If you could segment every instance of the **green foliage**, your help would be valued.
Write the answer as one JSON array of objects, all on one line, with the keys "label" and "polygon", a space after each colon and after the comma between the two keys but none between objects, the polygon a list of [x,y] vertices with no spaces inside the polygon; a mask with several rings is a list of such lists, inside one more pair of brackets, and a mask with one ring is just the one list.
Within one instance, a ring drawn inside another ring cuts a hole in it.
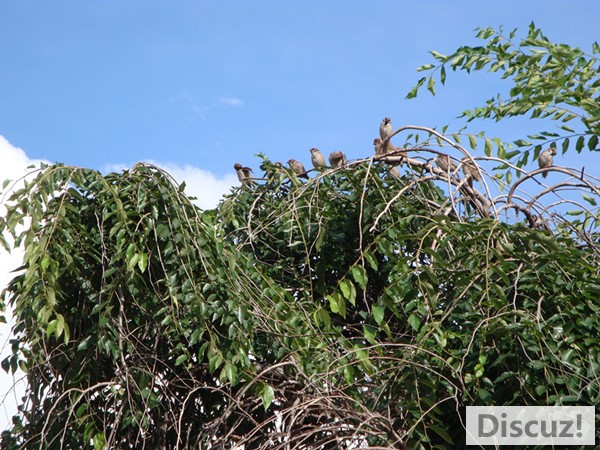
[{"label": "green foliage", "polygon": [[[95,171],[57,166],[48,167],[26,188],[16,193],[1,228],[27,244],[23,272],[14,279],[5,295],[17,315],[15,351],[5,364],[13,372],[19,364],[26,369],[30,385],[23,417],[2,439],[7,448],[106,448],[150,446],[190,448],[210,442],[222,449],[242,442],[250,448],[277,448],[287,440],[268,441],[267,436],[287,426],[290,443],[328,449],[327,442],[368,445],[454,448],[464,440],[459,413],[468,404],[595,404],[599,401],[600,329],[592,318],[599,312],[598,254],[545,232],[485,219],[463,222],[456,216],[435,214],[446,195],[429,181],[411,186],[409,171],[401,182],[385,176],[385,167],[366,163],[324,174],[304,184],[264,160],[268,182],[235,190],[215,211],[199,212],[161,170],[140,164],[128,172],[103,176]],[[17,231],[15,217],[36,217],[23,232]]]},{"label": "green foliage", "polygon": [[[24,272],[13,280],[4,296],[13,307],[17,322],[12,356],[3,362],[3,367],[14,372],[18,366],[26,369],[30,387],[23,441],[34,447],[58,448],[57,437],[66,432],[65,442],[89,442],[89,448],[102,448],[98,442],[110,442],[112,448],[150,438],[138,433],[156,433],[158,423],[164,425],[163,417],[194,383],[238,385],[250,364],[249,357],[253,327],[238,299],[256,289],[245,278],[253,274],[236,266],[237,262],[216,238],[210,213],[201,214],[159,169],[139,164],[127,173],[103,175],[91,170],[54,166],[43,171],[23,189],[15,193],[5,221],[1,222],[0,229],[12,233],[17,243],[25,242]],[[195,397],[210,398],[210,408],[195,403],[193,395],[180,408],[193,419],[214,417],[225,400],[223,393],[198,391]],[[18,231],[17,224],[27,217],[30,221],[25,231]]]},{"label": "green foliage", "polygon": [[[451,54],[445,55],[435,51],[430,52],[438,65],[428,64],[419,67],[419,71],[432,72],[428,76],[420,78],[416,86],[408,93],[407,98],[415,98],[420,88],[427,82],[428,90],[435,95],[434,83],[436,75],[441,83],[445,84],[447,68],[468,72],[484,71],[501,74],[501,79],[511,79],[512,85],[507,97],[498,95],[488,100],[486,104],[463,112],[462,116],[469,120],[490,118],[497,121],[511,117],[528,115],[532,119],[549,119],[558,123],[555,130],[544,130],[530,134],[526,139],[518,139],[512,143],[518,150],[509,157],[503,154],[506,150],[506,145],[496,145],[496,155],[502,159],[515,159],[516,166],[523,167],[531,159],[536,158],[543,146],[556,145],[562,147],[563,153],[572,148],[578,153],[584,150],[599,151],[598,140],[600,133],[600,65],[598,44],[594,42],[591,55],[565,44],[552,43],[532,22],[525,38],[515,42],[516,29],[506,35],[502,28],[496,30],[489,28],[478,29],[477,38],[486,42],[480,46],[462,46]],[[486,141],[486,153],[489,157],[489,145]]]},{"label": "green foliage", "polygon": [[[600,324],[600,254],[596,220],[593,210],[582,207],[548,225],[532,211],[547,211],[537,195],[525,208],[515,203],[517,181],[506,196],[494,198],[422,160],[429,148],[409,148],[400,179],[389,175],[391,161],[384,158],[356,161],[343,168],[327,170],[305,182],[263,157],[264,183],[247,183],[231,192],[214,210],[200,211],[164,171],[143,163],[117,175],[59,165],[44,167],[9,198],[6,215],[0,219],[1,244],[7,249],[21,244],[25,250],[23,266],[2,295],[2,308],[11,307],[16,317],[11,355],[1,363],[5,371],[25,370],[29,386],[12,426],[1,435],[0,444],[5,449],[211,448],[226,449],[450,448],[464,447],[463,416],[466,405],[596,405],[600,400]],[[514,110],[494,102],[465,116],[505,118],[550,87],[533,73],[545,74],[559,57],[576,65],[564,75],[586,83],[578,52],[551,44],[532,27],[527,45],[550,53],[524,57],[491,30],[479,32],[489,45],[476,49],[465,47],[449,58],[434,52],[443,84],[446,64],[468,71],[490,66],[515,77]],[[481,133],[464,138],[472,150],[483,144],[487,158],[495,148],[501,161],[519,156],[500,141]],[[412,126],[430,141],[469,154],[459,143],[464,134]],[[592,106],[583,104],[580,116],[588,144],[593,138]],[[597,207],[598,189],[581,175],[585,203]],[[527,222],[501,221],[500,207],[513,208],[526,216]],[[546,114],[547,108],[538,115],[564,121],[567,115]],[[436,91],[431,77],[427,88]]]}]

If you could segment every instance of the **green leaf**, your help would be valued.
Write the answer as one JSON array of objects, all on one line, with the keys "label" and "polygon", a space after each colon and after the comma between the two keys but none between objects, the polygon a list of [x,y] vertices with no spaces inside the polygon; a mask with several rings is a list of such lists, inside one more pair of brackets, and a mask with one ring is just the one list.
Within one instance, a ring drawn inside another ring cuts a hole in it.
[{"label": "green leaf", "polygon": [[427,88],[434,96],[435,94],[435,80],[433,76],[431,76],[428,81]]},{"label": "green leaf", "polygon": [[96,434],[95,434],[92,439],[94,447],[95,450],[105,450],[106,448],[106,443],[104,433],[100,432]]},{"label": "green leaf", "polygon": [[531,146],[532,144],[531,142],[526,140],[520,139],[514,141],[514,144],[518,146],[519,147],[524,147]]},{"label": "green leaf", "polygon": [[405,99],[411,99],[416,97],[419,89],[422,86],[426,79],[426,77],[422,77],[422,78],[418,80],[417,85],[412,88],[406,96]]},{"label": "green leaf", "polygon": [[377,344],[376,338],[377,334],[377,332],[375,328],[369,325],[364,324],[366,325],[363,325],[363,334],[366,340],[370,343],[374,345]]},{"label": "green leaf", "polygon": [[347,280],[343,280],[339,285],[343,295],[347,300],[350,296],[351,289],[350,287],[351,283]]},{"label": "green leaf", "polygon": [[269,385],[265,383],[261,383],[262,385],[260,390],[259,393],[265,412],[270,406],[274,398],[274,389]]},{"label": "green leaf", "polygon": [[[493,147],[492,141],[488,138],[485,138],[485,142],[484,153],[486,156],[491,157],[492,153]],[[502,156],[500,156],[500,148],[499,150],[499,157],[502,158]]]},{"label": "green leaf", "polygon": [[579,136],[578,140],[577,138],[576,146],[575,148],[578,153],[580,153],[582,149],[583,149],[585,144],[585,140],[584,136]]},{"label": "green leaf", "polygon": [[582,194],[583,199],[589,203],[594,206],[597,206],[597,203],[595,198],[587,195],[586,194]]},{"label": "green leaf", "polygon": [[168,238],[170,235],[170,231],[169,227],[166,224],[162,223],[156,226],[156,232],[159,238],[164,239]]},{"label": "green leaf", "polygon": [[562,146],[562,154],[565,154],[567,152],[570,142],[571,141],[567,138],[566,137],[563,141]]},{"label": "green leaf", "polygon": [[477,139],[474,135],[470,134],[468,136],[471,149],[474,150],[477,148]]},{"label": "green leaf", "polygon": [[539,396],[543,396],[547,391],[547,386],[545,385],[538,385],[535,389],[536,394]]},{"label": "green leaf", "polygon": [[450,435],[441,427],[437,425],[433,424],[429,424],[427,427],[433,431],[445,441],[451,445],[454,445],[454,442]]},{"label": "green leaf", "polygon": [[51,307],[55,307],[56,305],[56,293],[54,289],[52,287],[48,286],[47,288],[46,286],[46,294],[48,303]]},{"label": "green leaf", "polygon": [[352,275],[354,279],[363,290],[366,289],[367,281],[367,275],[365,270],[364,267],[360,266],[354,266],[351,270]]},{"label": "green leaf", "polygon": [[346,279],[347,280],[343,280],[340,284],[340,288],[344,297],[354,306],[355,306],[356,296],[356,289],[353,283],[350,281]]},{"label": "green leaf", "polygon": [[436,59],[442,62],[444,62],[448,60],[448,56],[442,54],[434,50],[428,52]]},{"label": "green leaf", "polygon": [[58,321],[57,319],[53,319],[53,320],[49,322],[46,328],[46,335],[49,336],[55,332],[57,327]]},{"label": "green leaf", "polygon": [[337,292],[327,297],[329,301],[330,307],[331,312],[338,313],[344,317],[346,316],[346,305],[344,300]]},{"label": "green leaf", "polygon": [[148,260],[148,254],[143,252],[143,253],[138,254],[138,259],[137,264],[139,269],[142,274],[146,271]]},{"label": "green leaf", "polygon": [[378,265],[377,261],[374,256],[371,252],[365,252],[364,255],[363,255],[369,264],[371,268],[372,269],[376,271],[378,270]]},{"label": "green leaf", "polygon": [[409,325],[413,328],[414,331],[419,331],[421,324],[421,320],[417,315],[413,314],[411,314],[408,318]]},{"label": "green leaf", "polygon": [[10,359],[8,356],[1,361],[0,365],[5,372],[8,373],[10,372]]},{"label": "green leaf", "polygon": [[385,315],[385,307],[381,306],[373,306],[372,309],[373,318],[378,325],[381,325],[384,319]]},{"label": "green leaf", "polygon": [[213,354],[209,356],[209,369],[210,373],[214,373],[217,368],[220,367],[223,361],[223,357],[221,352],[218,351]]},{"label": "green leaf", "polygon": [[327,310],[323,308],[319,308],[317,311],[318,317],[321,323],[327,327],[331,327],[331,319],[329,314]]},{"label": "green leaf", "polygon": [[417,72],[426,71],[431,69],[435,67],[434,65],[430,64],[424,64],[416,69]]},{"label": "green leaf", "polygon": [[353,384],[355,380],[356,374],[355,376],[355,371],[353,366],[346,364],[344,367],[344,376],[346,383],[351,384]]},{"label": "green leaf", "polygon": [[56,319],[56,323],[55,336],[57,339],[63,334],[65,327],[65,322],[64,318],[65,317],[60,314],[58,314]]}]

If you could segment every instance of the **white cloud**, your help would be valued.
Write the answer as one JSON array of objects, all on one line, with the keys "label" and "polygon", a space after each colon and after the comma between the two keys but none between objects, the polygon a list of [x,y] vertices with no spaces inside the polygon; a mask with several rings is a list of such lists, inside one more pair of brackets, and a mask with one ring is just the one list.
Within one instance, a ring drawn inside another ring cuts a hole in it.
[{"label": "white cloud", "polygon": [[[33,170],[26,167],[36,165],[43,161],[29,159],[23,150],[14,146],[0,134],[0,185],[7,178],[14,182],[24,177]],[[18,399],[24,394],[25,386],[23,381],[15,383],[15,381],[22,379],[23,373],[19,371],[14,377],[0,369],[0,430],[4,430],[9,426],[11,417],[17,412]],[[0,291],[4,289],[15,274],[10,272],[22,264],[23,252],[21,248],[13,249],[10,254],[0,246]],[[11,312],[6,310],[7,324],[0,324],[0,361],[11,353],[9,341],[11,337],[11,329],[14,323]],[[4,203],[8,197],[9,191],[22,186],[22,182],[8,184],[6,191],[2,190],[0,197],[0,215],[5,213]]]},{"label": "white cloud", "polygon": [[185,181],[186,184],[185,193],[198,199],[193,202],[202,209],[210,209],[215,208],[223,195],[228,193],[232,186],[239,184],[237,176],[233,173],[220,178],[208,171],[189,165],[181,166],[171,163],[154,163],[168,172],[179,183]]},{"label": "white cloud", "polygon": [[240,107],[244,105],[244,101],[238,98],[232,97],[221,97],[219,100],[219,104],[223,105],[236,107]]},{"label": "white cloud", "polygon": [[232,107],[236,108],[244,106],[245,102],[241,98],[223,96],[207,105],[203,105],[198,102],[193,95],[188,92],[184,92],[176,97],[172,97],[169,101],[176,103],[181,104],[195,115],[197,115],[202,121],[207,119],[206,113],[212,109]]},{"label": "white cloud", "polygon": [[[185,194],[198,198],[193,202],[202,209],[211,209],[216,207],[223,195],[228,193],[232,187],[239,184],[236,173],[230,173],[220,178],[209,171],[190,165],[181,166],[175,163],[150,161],[145,162],[155,165],[161,168],[167,172],[179,183],[185,181],[186,185],[185,190]],[[107,166],[103,172],[113,171],[118,172],[128,168],[127,166],[121,164]]]}]

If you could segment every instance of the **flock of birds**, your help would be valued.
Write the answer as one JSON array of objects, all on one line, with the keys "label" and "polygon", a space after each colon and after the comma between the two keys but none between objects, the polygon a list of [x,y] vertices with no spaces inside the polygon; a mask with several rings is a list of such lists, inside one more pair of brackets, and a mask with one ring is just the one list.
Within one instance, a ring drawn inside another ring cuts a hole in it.
[{"label": "flock of birds", "polygon": [[[399,165],[406,156],[406,150],[395,147],[389,140],[394,132],[390,117],[385,117],[382,121],[379,128],[380,137],[374,139],[373,144],[376,157],[388,154],[392,154],[399,157]],[[481,174],[478,167],[467,157],[460,160],[463,172],[470,186],[473,187],[473,180],[481,181]],[[448,154],[439,154],[435,159],[436,166],[441,170],[448,173],[455,173],[458,167]],[[555,148],[550,147],[540,152],[538,159],[539,169],[551,167],[553,163],[553,158],[557,153]],[[239,163],[235,163],[234,168],[241,183],[247,184],[253,181],[252,168],[243,166]],[[315,169],[322,170],[327,168],[325,157],[319,149],[311,148],[311,161]],[[347,163],[346,155],[340,151],[334,151],[329,156],[328,160],[331,168],[344,167]],[[302,163],[294,158],[287,161],[290,168],[299,177],[309,179],[307,171]],[[401,178],[397,165],[393,165],[388,173],[395,178]],[[542,177],[546,178],[548,172],[543,172]],[[280,168],[282,163],[276,163]]]}]

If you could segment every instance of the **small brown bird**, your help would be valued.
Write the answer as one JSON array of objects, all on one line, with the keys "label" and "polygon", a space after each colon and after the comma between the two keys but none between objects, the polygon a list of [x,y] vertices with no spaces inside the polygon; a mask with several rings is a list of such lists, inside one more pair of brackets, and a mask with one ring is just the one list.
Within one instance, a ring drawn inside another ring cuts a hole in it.
[{"label": "small brown bird", "polygon": [[401,174],[397,166],[392,166],[388,171],[388,175],[391,176],[396,179],[399,180],[402,178]]},{"label": "small brown bird", "polygon": [[466,158],[461,159],[463,174],[468,178],[468,182],[471,187],[473,186],[473,180],[477,181],[481,181],[481,174],[478,168],[472,163],[468,157],[464,157]]},{"label": "small brown bird", "polygon": [[340,151],[335,151],[330,154],[329,158],[329,162],[332,168],[336,168],[345,166],[346,164],[346,157],[344,153]]},{"label": "small brown bird", "polygon": [[[557,153],[556,148],[550,147],[541,152],[538,157],[539,168],[547,168],[553,166],[553,158]],[[547,177],[547,172],[544,172],[542,175],[543,179]]]},{"label": "small brown bird", "polygon": [[391,136],[393,132],[393,128],[391,123],[391,119],[389,117],[385,117],[382,121],[379,128],[380,136],[382,141],[384,141]]},{"label": "small brown bird", "polygon": [[242,166],[240,163],[235,163],[233,167],[236,171],[238,178],[239,181],[243,184],[247,184],[252,182],[252,170],[251,168]]},{"label": "small brown bird", "polygon": [[395,146],[390,142],[388,142],[388,144],[385,149],[385,153],[389,154],[393,154],[393,156],[404,157],[408,156],[407,155],[406,150]]},{"label": "small brown bird", "polygon": [[445,154],[441,154],[436,157],[435,161],[438,168],[443,171],[452,173],[456,170],[457,166],[456,165],[452,160],[449,155]]},{"label": "small brown bird", "polygon": [[375,153],[375,155],[381,155],[385,153],[384,151],[382,139],[378,138],[375,138],[373,142]]},{"label": "small brown bird", "polygon": [[290,159],[289,161],[288,159],[288,164],[292,170],[296,173],[298,177],[306,178],[307,179],[309,178],[304,167],[302,163],[294,159]]},{"label": "small brown bird", "polygon": [[312,148],[310,149],[311,155],[311,160],[314,168],[317,169],[322,169],[326,168],[326,165],[324,157],[320,150],[316,148]]}]

